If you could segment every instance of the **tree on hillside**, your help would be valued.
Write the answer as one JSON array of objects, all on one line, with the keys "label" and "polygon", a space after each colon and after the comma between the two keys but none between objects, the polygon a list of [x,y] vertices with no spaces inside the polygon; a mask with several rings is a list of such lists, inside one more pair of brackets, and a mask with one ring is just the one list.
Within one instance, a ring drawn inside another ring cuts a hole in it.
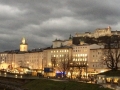
[{"label": "tree on hillside", "polygon": [[112,70],[118,70],[119,67],[118,67],[120,60],[120,37],[116,35],[112,36],[108,39],[107,40],[105,44],[106,44],[105,47],[105,49],[103,51],[103,58],[105,65],[107,65],[108,68]]}]

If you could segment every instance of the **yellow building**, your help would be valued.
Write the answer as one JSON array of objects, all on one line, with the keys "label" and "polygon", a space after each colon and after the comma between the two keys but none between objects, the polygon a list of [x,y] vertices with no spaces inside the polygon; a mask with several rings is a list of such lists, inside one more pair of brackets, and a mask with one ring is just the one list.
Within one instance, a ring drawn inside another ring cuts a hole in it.
[{"label": "yellow building", "polygon": [[26,39],[24,38],[22,38],[22,40],[20,44],[20,51],[28,51],[28,44],[26,43]]}]

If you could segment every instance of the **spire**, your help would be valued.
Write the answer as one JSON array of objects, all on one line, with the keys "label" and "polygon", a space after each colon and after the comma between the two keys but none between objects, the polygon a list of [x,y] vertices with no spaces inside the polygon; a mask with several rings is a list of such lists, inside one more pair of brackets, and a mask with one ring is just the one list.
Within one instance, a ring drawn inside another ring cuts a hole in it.
[{"label": "spire", "polygon": [[21,44],[27,44],[26,39],[23,37],[21,41]]},{"label": "spire", "polygon": [[69,39],[72,39],[71,33]]},{"label": "spire", "polygon": [[25,38],[23,36],[22,40],[22,44],[25,44],[26,42]]}]

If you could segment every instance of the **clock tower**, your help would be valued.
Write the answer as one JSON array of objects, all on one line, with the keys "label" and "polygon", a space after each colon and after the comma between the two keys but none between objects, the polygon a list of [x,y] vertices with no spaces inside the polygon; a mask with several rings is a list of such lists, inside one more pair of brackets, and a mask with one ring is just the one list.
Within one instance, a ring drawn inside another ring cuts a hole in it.
[{"label": "clock tower", "polygon": [[20,51],[24,51],[22,52],[27,51],[28,51],[28,44],[26,43],[26,39],[23,37],[20,44]]}]

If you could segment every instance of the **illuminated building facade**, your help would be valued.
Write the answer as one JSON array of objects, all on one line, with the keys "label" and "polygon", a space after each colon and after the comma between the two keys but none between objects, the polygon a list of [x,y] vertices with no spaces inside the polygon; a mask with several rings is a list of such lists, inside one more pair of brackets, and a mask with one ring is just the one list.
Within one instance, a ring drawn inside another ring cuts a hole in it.
[{"label": "illuminated building facade", "polygon": [[[73,42],[71,35],[70,36],[68,40],[63,40],[57,39],[53,41],[52,46],[52,47],[43,48],[28,50],[28,45],[25,38],[22,38],[22,40],[20,44],[20,50],[14,50],[10,51],[0,52],[0,69],[5,69],[9,67],[10,69],[12,68],[23,67],[27,67],[31,69],[44,69],[44,67],[56,67],[55,70],[58,71],[64,71],[62,63],[66,64],[69,60],[69,63],[75,63],[79,65],[81,65],[81,63],[86,65],[86,70],[82,68],[83,72],[88,72],[87,73],[87,74],[92,73],[99,73],[105,71],[107,67],[105,65],[101,64],[101,58],[104,47],[103,45],[91,44],[85,43],[84,40],[79,40],[79,44],[75,45]],[[120,33],[116,31],[116,32],[111,31],[111,27],[107,27],[109,28],[101,29],[97,29],[94,33],[76,34],[75,37],[86,36],[92,37],[96,37],[114,34],[118,34]],[[5,64],[7,65],[2,65]]]},{"label": "illuminated building facade", "polygon": [[93,72],[92,68],[93,70],[93,67],[91,67],[92,62],[91,64],[91,54],[92,56],[91,51],[93,49],[105,48],[104,47],[103,45],[91,44],[91,45],[83,43],[83,41],[81,44],[81,41],[79,45],[74,45],[73,48],[73,55],[72,53],[73,57],[72,55],[73,59],[73,62],[76,63],[78,68],[82,68],[83,67],[82,71],[83,75],[87,75],[86,74],[87,71],[87,74],[91,74]]}]

